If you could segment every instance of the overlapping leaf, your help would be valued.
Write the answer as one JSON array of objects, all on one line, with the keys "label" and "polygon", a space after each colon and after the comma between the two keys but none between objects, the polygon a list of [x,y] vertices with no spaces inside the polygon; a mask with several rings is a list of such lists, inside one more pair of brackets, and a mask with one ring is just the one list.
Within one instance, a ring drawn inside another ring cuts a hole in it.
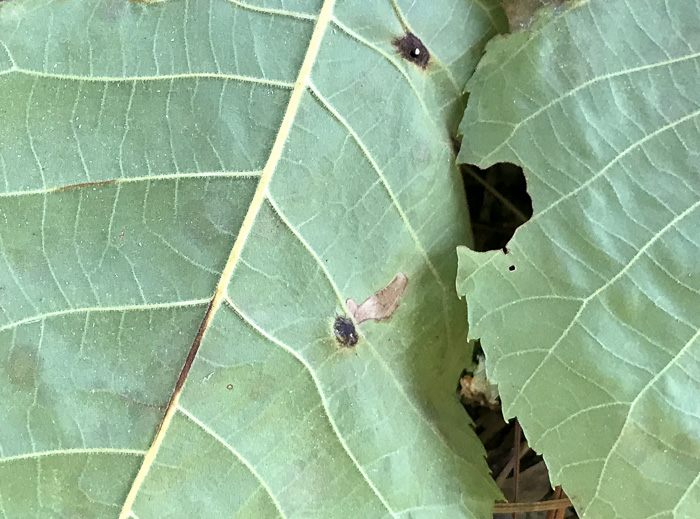
[{"label": "overlapping leaf", "polygon": [[480,254],[460,249],[459,291],[467,296],[472,336],[481,337],[490,378],[498,383],[507,416],[518,416],[534,449],[543,452],[554,483],[562,484],[584,518],[696,518],[700,507],[700,234],[700,72],[700,26],[695,2],[634,2],[597,0],[548,11],[531,30],[492,43],[468,87],[472,94],[462,127],[465,136],[460,159],[484,166],[504,160],[524,166],[535,212],[531,221],[517,231],[506,252]]},{"label": "overlapping leaf", "polygon": [[[102,0],[13,1],[0,6],[0,359],[0,510],[5,517],[363,517],[487,517],[495,494],[479,445],[453,392],[466,358],[464,309],[452,296],[455,245],[470,238],[460,179],[452,160],[450,139],[463,110],[462,88],[486,40],[501,22],[494,2],[258,2],[184,0],[147,4]],[[332,325],[349,297],[362,302],[400,273],[408,277],[408,286],[390,322],[364,322],[354,349],[338,347]],[[425,71],[399,57],[391,42],[410,28],[433,54]]]}]

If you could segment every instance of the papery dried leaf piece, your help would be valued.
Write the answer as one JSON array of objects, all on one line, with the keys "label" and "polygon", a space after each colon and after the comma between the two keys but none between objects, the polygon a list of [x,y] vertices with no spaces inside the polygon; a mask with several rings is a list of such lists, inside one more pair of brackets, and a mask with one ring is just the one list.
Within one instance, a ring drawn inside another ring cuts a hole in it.
[{"label": "papery dried leaf piece", "polygon": [[358,306],[353,299],[347,299],[346,304],[348,310],[353,316],[358,324],[370,319],[379,321],[390,318],[398,306],[400,298],[404,292],[408,282],[407,276],[399,272],[389,284],[367,299],[362,304]]}]

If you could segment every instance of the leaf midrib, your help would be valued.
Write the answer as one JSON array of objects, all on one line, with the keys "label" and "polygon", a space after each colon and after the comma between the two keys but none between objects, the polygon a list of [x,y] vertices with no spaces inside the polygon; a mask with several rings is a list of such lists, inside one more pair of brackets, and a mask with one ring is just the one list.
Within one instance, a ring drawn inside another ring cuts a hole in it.
[{"label": "leaf midrib", "polygon": [[176,412],[183,385],[204,334],[221,304],[235,267],[240,259],[241,253],[254,224],[257,215],[268,193],[268,188],[280,158],[298,110],[302,96],[306,90],[312,69],[317,57],[323,37],[331,19],[335,0],[324,0],[309,43],[306,54],[293,88],[287,108],[268,159],[253,197],[217,286],[213,297],[179,378],[160,427],[138,473],[135,478],[122,508],[119,519],[127,519],[132,512],[132,508],[141,486],[145,480]]},{"label": "leaf midrib", "polygon": [[[323,98],[311,84],[310,75],[327,28],[334,21],[332,13],[335,0],[325,0],[312,34],[306,54],[293,88],[287,108],[270,154],[261,175],[260,180],[226,264],[222,272],[215,292],[174,391],[162,422],[154,440],[134,481],[123,507],[120,518],[133,516],[132,506],[165,437],[176,411],[184,409],[178,404],[183,385],[201,340],[226,296],[226,290],[254,224],[257,215],[265,200],[270,200],[268,189],[294,121],[304,92],[308,89],[323,102]],[[443,311],[445,319],[445,326],[449,328],[445,306],[446,286],[431,261],[390,188],[380,169],[354,131],[341,116],[325,103],[329,110],[346,128],[356,140],[390,194],[393,204],[399,213],[417,248],[433,275],[443,294]],[[336,431],[339,439],[371,488],[392,516],[396,515],[364,472],[362,468],[344,443],[340,434]],[[206,74],[205,76],[278,85],[290,88],[290,84],[240,76],[231,76],[220,74]],[[132,78],[134,83],[149,79],[167,79],[204,76],[200,74],[186,74],[165,78],[161,76]],[[411,82],[401,67],[397,67],[411,87],[426,112],[426,108]],[[444,443],[445,438],[418,412],[421,418]],[[76,80],[109,81],[106,77],[85,78],[75,77]],[[392,377],[397,386],[415,409],[415,406],[396,379]],[[381,52],[383,56],[396,65],[388,56]],[[31,75],[46,76],[38,72]],[[62,79],[72,79],[61,74]],[[124,181],[132,180],[124,177]]]}]

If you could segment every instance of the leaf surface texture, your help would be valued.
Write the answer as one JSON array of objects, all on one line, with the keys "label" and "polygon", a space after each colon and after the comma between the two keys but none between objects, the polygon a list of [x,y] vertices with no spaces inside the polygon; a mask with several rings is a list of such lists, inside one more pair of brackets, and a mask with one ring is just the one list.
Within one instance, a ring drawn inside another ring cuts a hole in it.
[{"label": "leaf surface texture", "polygon": [[[468,362],[465,312],[453,293],[455,244],[469,242],[467,212],[450,142],[464,107],[462,90],[486,39],[504,26],[494,2],[353,2],[178,0],[153,4],[91,0],[57,2],[18,0],[0,5],[0,357],[4,360],[0,386],[0,509],[6,517],[199,517],[284,518],[385,517],[488,517],[497,491],[489,477],[482,449],[454,392],[460,371]],[[411,282],[390,322],[363,322],[356,348],[340,348],[332,324],[349,297],[361,302],[389,283],[401,271]],[[425,71],[399,58],[390,42],[408,28],[423,40],[433,60]]]},{"label": "leaf surface texture", "polygon": [[554,484],[561,484],[584,518],[694,518],[700,506],[700,293],[700,178],[697,159],[700,151],[700,33],[695,2],[653,3],[589,1],[547,10],[530,30],[492,42],[468,87],[471,97],[461,129],[465,135],[459,159],[485,167],[496,162],[514,162],[524,167],[535,214],[515,235],[504,252],[479,254],[461,248],[458,291],[467,296],[471,336],[482,338],[490,379],[498,384],[507,417],[517,415],[533,448],[543,453]]}]

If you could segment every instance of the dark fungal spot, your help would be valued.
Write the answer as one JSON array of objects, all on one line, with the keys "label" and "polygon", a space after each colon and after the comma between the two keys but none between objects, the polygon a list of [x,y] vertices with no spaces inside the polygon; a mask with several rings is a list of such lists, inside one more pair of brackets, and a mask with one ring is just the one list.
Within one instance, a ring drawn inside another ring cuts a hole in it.
[{"label": "dark fungal spot", "polygon": [[516,269],[515,265],[510,265],[508,268],[509,272],[510,270],[511,272],[516,270]]},{"label": "dark fungal spot", "polygon": [[346,316],[342,315],[336,316],[333,328],[336,339],[342,346],[349,347],[353,347],[357,344],[359,337],[352,320]]},{"label": "dark fungal spot", "polygon": [[395,38],[392,43],[394,45],[401,57],[409,61],[422,69],[425,69],[430,59],[430,53],[420,39],[410,32],[399,38]]}]

